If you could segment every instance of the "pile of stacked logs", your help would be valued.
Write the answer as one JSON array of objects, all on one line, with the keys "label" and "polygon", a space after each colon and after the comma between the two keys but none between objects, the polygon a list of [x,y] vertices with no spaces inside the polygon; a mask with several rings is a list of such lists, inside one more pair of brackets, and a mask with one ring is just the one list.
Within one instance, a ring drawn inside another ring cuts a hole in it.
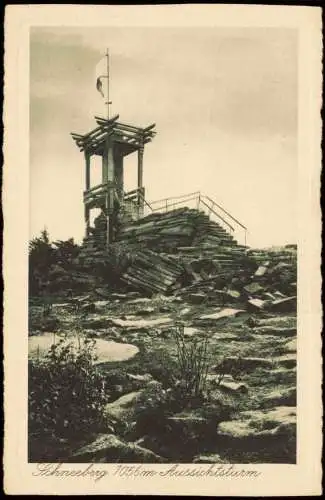
[{"label": "pile of stacked logs", "polygon": [[182,286],[184,279],[184,269],[182,265],[176,262],[167,255],[159,254],[151,250],[142,248],[134,248],[131,259],[128,266],[121,275],[121,282],[133,289],[140,290],[145,293],[154,294],[154,293],[169,294],[174,292]]},{"label": "pile of stacked logs", "polygon": [[132,243],[117,242],[111,244],[108,249],[100,249],[96,248],[92,254],[90,246],[80,254],[79,261],[83,268],[96,275],[111,288],[140,291],[147,295],[151,295],[159,293],[164,294],[172,293],[182,286],[184,271],[184,267],[169,255],[157,253],[136,243]]}]

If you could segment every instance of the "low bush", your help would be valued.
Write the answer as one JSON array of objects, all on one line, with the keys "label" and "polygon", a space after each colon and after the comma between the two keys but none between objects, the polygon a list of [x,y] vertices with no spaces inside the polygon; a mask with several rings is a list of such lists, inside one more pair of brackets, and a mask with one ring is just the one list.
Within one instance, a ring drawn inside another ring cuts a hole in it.
[{"label": "low bush", "polygon": [[73,439],[94,431],[98,432],[102,421],[102,414],[104,406],[108,399],[108,395],[104,378],[95,365],[94,342],[86,339],[80,342],[78,349],[64,339],[57,344],[52,346],[47,356],[42,360],[29,363],[29,437],[35,437]]}]

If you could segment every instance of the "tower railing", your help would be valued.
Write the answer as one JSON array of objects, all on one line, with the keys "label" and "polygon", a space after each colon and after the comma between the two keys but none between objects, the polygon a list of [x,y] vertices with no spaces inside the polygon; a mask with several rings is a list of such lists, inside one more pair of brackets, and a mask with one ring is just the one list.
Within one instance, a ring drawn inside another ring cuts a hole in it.
[{"label": "tower railing", "polygon": [[[248,232],[247,227],[227,210],[209,196],[205,195],[198,191],[175,197],[169,197],[149,202],[145,199],[145,189],[142,187],[123,193],[122,200],[120,198],[125,215],[132,220],[136,220],[152,213],[159,213],[171,211],[183,207],[193,208],[202,211],[208,215],[211,220],[215,220],[224,230],[232,235],[238,243],[246,247]],[[96,204],[109,190],[114,198],[118,199],[115,183],[109,183],[96,186],[85,192],[84,193],[84,203],[91,205]]]},{"label": "tower railing", "polygon": [[247,245],[247,241],[248,231],[246,226],[236,218],[227,210],[208,196],[203,194],[199,190],[182,196],[164,198],[162,199],[153,201],[145,205],[145,215],[154,212],[165,212],[184,207],[193,208],[200,210],[209,215],[212,220],[216,220],[223,229],[229,233],[236,239],[238,243],[246,247]]}]

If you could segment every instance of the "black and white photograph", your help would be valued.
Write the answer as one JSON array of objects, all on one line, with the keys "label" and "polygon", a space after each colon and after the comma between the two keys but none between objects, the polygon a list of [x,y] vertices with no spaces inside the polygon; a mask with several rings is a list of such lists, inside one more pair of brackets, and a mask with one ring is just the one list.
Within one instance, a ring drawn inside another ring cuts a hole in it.
[{"label": "black and white photograph", "polygon": [[26,439],[28,464],[35,465],[39,477],[60,476],[60,470],[71,467],[94,470],[101,464],[116,464],[121,476],[148,474],[148,464],[162,464],[171,476],[188,469],[201,476],[208,466],[211,474],[257,478],[260,464],[297,466],[298,461],[297,412],[299,323],[300,196],[299,163],[299,49],[299,30],[293,26],[219,25],[113,25],[104,25],[38,25],[29,27],[28,81],[29,153],[28,258],[28,322],[26,363],[27,406]]}]

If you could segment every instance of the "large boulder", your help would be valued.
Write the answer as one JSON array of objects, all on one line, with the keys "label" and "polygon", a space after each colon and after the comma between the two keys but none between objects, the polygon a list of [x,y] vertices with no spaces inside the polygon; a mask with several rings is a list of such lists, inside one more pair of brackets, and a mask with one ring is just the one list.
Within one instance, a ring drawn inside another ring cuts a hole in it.
[{"label": "large boulder", "polygon": [[260,407],[267,408],[279,406],[296,406],[296,386],[284,388],[276,389],[268,393],[260,402]]},{"label": "large boulder", "polygon": [[219,364],[212,367],[212,371],[216,373],[225,373],[230,374],[241,373],[249,373],[259,368],[272,369],[274,365],[273,359],[254,357],[234,357],[230,356],[223,359]]},{"label": "large boulder", "polygon": [[168,396],[167,391],[162,388],[162,384],[154,380],[146,382],[146,386],[140,390],[125,394],[113,402],[105,405],[104,416],[107,425],[112,426],[120,434],[134,436],[143,433],[145,427],[152,426],[158,424],[158,420],[164,418],[164,413]]},{"label": "large boulder", "polygon": [[240,440],[250,438],[256,438],[277,436],[292,435],[296,433],[296,408],[289,406],[281,406],[268,410],[255,410],[240,412],[238,418],[234,420],[219,423],[218,432],[219,436],[228,437],[235,440]]},{"label": "large boulder", "polygon": [[113,434],[99,434],[91,443],[84,446],[74,452],[70,458],[69,462],[82,463],[110,463],[114,462],[135,463],[158,463],[165,462],[166,460],[147,449],[132,443],[126,442]]},{"label": "large boulder", "polygon": [[233,394],[245,394],[248,392],[248,388],[246,384],[233,381],[223,380],[220,384],[220,389],[230,393]]},{"label": "large boulder", "polygon": [[296,408],[289,406],[279,406],[272,409],[246,411],[239,413],[237,419],[221,422],[218,427],[218,445],[219,449],[227,449],[227,454],[230,459],[240,463],[249,462],[287,463],[296,463]]}]

